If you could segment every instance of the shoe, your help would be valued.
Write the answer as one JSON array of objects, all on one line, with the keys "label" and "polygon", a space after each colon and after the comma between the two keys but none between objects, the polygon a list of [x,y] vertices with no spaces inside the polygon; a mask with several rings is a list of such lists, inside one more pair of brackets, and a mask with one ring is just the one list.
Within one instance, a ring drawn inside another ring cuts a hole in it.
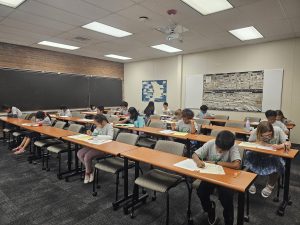
[{"label": "shoe", "polygon": [[12,148],[12,152],[14,152],[18,151],[21,147],[19,146],[17,147],[13,149]]},{"label": "shoe", "polygon": [[262,197],[267,198],[270,196],[274,188],[274,186],[270,186],[268,183],[266,186],[261,192]]},{"label": "shoe", "polygon": [[25,149],[23,148],[21,148],[13,153],[16,155],[23,154],[25,151]]},{"label": "shoe", "polygon": [[256,195],[256,186],[253,184],[252,184],[249,189],[249,193],[254,195],[255,193]]},{"label": "shoe", "polygon": [[94,180],[94,173],[92,172],[89,176],[89,183],[93,182]]},{"label": "shoe", "polygon": [[85,173],[84,184],[90,183],[89,182],[90,176],[86,174]]}]

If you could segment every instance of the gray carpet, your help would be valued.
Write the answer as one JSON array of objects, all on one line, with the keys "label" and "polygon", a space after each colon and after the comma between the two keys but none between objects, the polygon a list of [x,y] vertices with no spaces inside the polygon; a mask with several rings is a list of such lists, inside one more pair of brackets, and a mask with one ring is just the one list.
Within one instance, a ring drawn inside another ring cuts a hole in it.
[{"label": "gray carpet", "polygon": [[[157,200],[153,202],[149,198],[146,204],[136,210],[136,217],[132,220],[129,215],[124,215],[122,209],[113,212],[111,203],[114,199],[114,177],[107,174],[101,173],[101,187],[98,191],[98,196],[92,197],[92,185],[84,185],[80,179],[76,178],[67,183],[63,180],[58,180],[56,176],[56,160],[52,157],[50,165],[52,170],[48,172],[41,170],[41,165],[28,164],[26,155],[18,156],[12,155],[3,144],[0,144],[0,225],[36,225],[40,224],[47,225],[87,225],[100,224],[141,225],[145,224],[156,225],[165,223],[165,196],[158,194]],[[292,225],[300,224],[300,208],[299,204],[300,200],[300,160],[296,159],[293,163],[292,167],[291,186],[291,194],[293,202],[293,206],[288,206],[284,217],[277,216],[275,212],[279,203],[274,203],[271,198],[264,200],[259,193],[251,197],[250,222],[244,224],[267,225],[283,225],[287,224]],[[170,192],[171,220],[169,225],[181,225],[186,224],[187,191],[185,184],[182,184]],[[204,215],[198,198],[194,191],[193,196],[192,208],[194,224],[207,224],[205,215]],[[265,183],[265,178],[259,178],[257,182],[260,191]],[[222,224],[222,213],[219,201],[217,204],[217,213],[220,218]],[[133,180],[133,175],[130,171],[130,184]],[[122,194],[122,183],[120,189]],[[143,166],[144,169],[149,167]]]}]

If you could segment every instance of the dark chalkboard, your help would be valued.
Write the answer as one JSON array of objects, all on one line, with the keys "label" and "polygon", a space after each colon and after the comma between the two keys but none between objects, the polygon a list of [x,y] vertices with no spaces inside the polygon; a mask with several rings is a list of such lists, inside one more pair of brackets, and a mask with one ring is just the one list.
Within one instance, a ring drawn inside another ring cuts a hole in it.
[{"label": "dark chalkboard", "polygon": [[51,109],[55,109],[62,105],[66,105],[70,108],[83,108],[88,106],[91,104],[109,106],[119,106],[122,99],[122,80],[118,79],[110,78],[71,74],[61,74],[45,72],[29,71],[9,69],[0,69],[0,104],[6,104],[16,106],[22,110]]}]

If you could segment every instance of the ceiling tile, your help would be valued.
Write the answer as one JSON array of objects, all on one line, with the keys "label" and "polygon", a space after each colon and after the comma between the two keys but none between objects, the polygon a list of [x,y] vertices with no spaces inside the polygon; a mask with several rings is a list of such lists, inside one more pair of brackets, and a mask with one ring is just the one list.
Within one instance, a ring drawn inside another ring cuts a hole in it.
[{"label": "ceiling tile", "polygon": [[278,20],[265,20],[260,23],[257,23],[254,25],[259,32],[265,37],[277,36],[278,35],[292,34],[294,33],[293,29],[290,23],[287,19],[282,19]]},{"label": "ceiling tile", "polygon": [[300,17],[300,1],[298,0],[281,0],[281,2],[285,11],[286,11],[287,15],[289,18],[294,17]]},{"label": "ceiling tile", "polygon": [[8,16],[12,11],[13,13],[13,8],[2,5],[0,5],[0,15],[1,17],[5,17]]},{"label": "ceiling tile", "polygon": [[104,17],[110,14],[110,12],[94,5],[80,0],[37,0],[40,2],[44,4],[46,4],[65,11],[71,13],[78,15],[82,17],[88,18],[92,20],[96,20]]},{"label": "ceiling tile", "polygon": [[94,5],[110,11],[112,12],[116,12],[123,9],[127,8],[136,3],[134,1],[126,0],[100,0],[102,1],[96,0],[83,0],[86,2],[90,3]]}]

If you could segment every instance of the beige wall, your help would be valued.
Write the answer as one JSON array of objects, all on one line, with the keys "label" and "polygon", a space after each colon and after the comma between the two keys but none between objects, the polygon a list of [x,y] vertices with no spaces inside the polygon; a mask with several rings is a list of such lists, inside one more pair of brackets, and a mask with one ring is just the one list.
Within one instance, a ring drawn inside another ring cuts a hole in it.
[{"label": "beige wall", "polygon": [[[183,55],[181,61],[181,56],[131,63],[125,64],[124,79],[124,88],[125,98],[130,104],[140,108],[145,106],[141,101],[141,81],[155,79],[168,79],[168,101],[171,108],[184,107],[185,79],[187,75],[208,73],[229,72],[265,69],[273,69],[284,68],[284,76],[282,98],[282,109],[287,117],[299,124],[292,130],[291,140],[296,143],[300,143],[300,119],[299,115],[300,111],[300,38],[279,41],[233,48],[224,49],[207,52],[193,54]],[[247,115],[251,114],[251,116],[258,115],[264,118],[264,115],[260,113],[219,112],[214,112],[218,114],[226,114],[230,115],[230,119],[242,119]]]}]

